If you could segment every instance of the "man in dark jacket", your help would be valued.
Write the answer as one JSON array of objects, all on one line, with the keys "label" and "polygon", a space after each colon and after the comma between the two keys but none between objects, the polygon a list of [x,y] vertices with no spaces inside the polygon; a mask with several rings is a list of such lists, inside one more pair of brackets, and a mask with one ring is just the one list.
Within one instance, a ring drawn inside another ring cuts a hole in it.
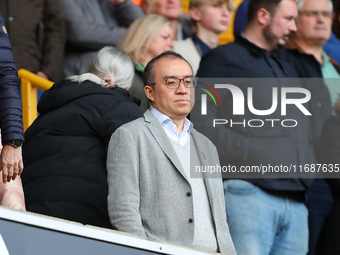
[{"label": "man in dark jacket", "polygon": [[[315,85],[309,88],[320,95],[320,102],[312,105],[316,111],[323,111],[322,117],[317,122],[313,123],[314,128],[317,128],[315,136],[318,141],[321,134],[321,130],[327,118],[331,113],[331,105],[335,104],[339,98],[340,90],[339,79],[333,78],[340,78],[340,65],[327,55],[323,49],[324,44],[328,41],[331,35],[332,25],[332,17],[333,9],[331,0],[323,0],[319,1],[307,0],[300,0],[298,7],[299,15],[297,21],[297,30],[290,39],[286,46],[289,56],[287,60],[293,65],[301,77],[309,77],[324,78],[324,82],[315,82],[314,78],[307,83]],[[310,234],[309,241],[309,255],[314,255],[319,235],[324,222],[331,210],[333,201],[331,192],[327,184],[324,179],[316,179],[313,183],[308,192],[307,206],[309,210],[309,230]],[[312,72],[307,71],[307,66]]]},{"label": "man in dark jacket", "polygon": [[[332,15],[333,11],[332,6],[332,1],[328,0],[317,1],[317,2],[310,0],[301,1],[303,4],[299,6],[299,15],[297,21],[297,30],[287,44],[286,48],[298,55],[301,59],[301,62],[297,59],[291,62],[299,72],[301,77],[304,72],[300,72],[301,66],[304,65],[303,58],[308,58],[309,62],[315,67],[314,77],[325,78],[340,78],[340,65],[326,54],[323,49],[324,44],[327,42],[331,35],[332,23]],[[329,81],[325,79],[325,83],[330,93],[331,99],[331,104],[334,105],[338,100],[338,96],[340,93],[340,86],[337,84],[333,84]],[[311,77],[311,75],[305,73],[304,77]]]},{"label": "man in dark jacket", "polygon": [[1,163],[0,170],[2,170],[3,178],[3,182],[5,183],[15,179],[17,175],[21,174],[23,167],[21,148],[21,146],[24,140],[23,132],[22,111],[22,106],[19,88],[19,80],[17,76],[17,70],[15,65],[7,32],[2,16],[0,14],[0,124],[3,148],[1,152]]},{"label": "man in dark jacket", "polygon": [[[311,183],[310,179],[302,179],[295,175],[286,174],[280,178],[234,179],[224,180],[227,217],[232,237],[238,254],[281,254],[306,254],[308,249],[308,242],[307,209],[303,202],[307,188]],[[277,88],[278,90],[293,86],[285,78],[293,78],[298,76],[291,65],[279,59],[275,51],[284,45],[292,32],[296,31],[295,19],[298,13],[296,2],[292,0],[249,0],[248,21],[246,29],[233,43],[218,47],[204,57],[201,62],[197,77],[206,77],[252,78],[252,85],[246,84],[238,88],[246,92],[248,87],[254,86],[253,102],[255,106],[271,107],[272,89]],[[286,113],[285,118],[297,120],[298,124],[293,128],[288,128],[280,125],[273,128],[266,126],[259,128],[254,128],[250,126],[234,125],[226,128],[221,132],[213,132],[209,138],[216,142],[220,155],[221,165],[234,165],[239,171],[246,167],[268,165],[275,166],[295,166],[316,163],[309,136],[309,118],[293,105]],[[225,120],[239,117],[231,114],[232,100],[231,96],[222,99],[225,111]],[[254,116],[248,111],[242,117],[247,121],[251,119],[257,119],[265,122],[268,116]],[[259,83],[253,78],[273,78],[271,83],[267,82]],[[269,119],[277,119],[282,118],[284,114],[275,111]],[[299,89],[303,91],[300,83],[295,83],[294,88],[299,84]],[[193,121],[197,126],[203,124]]]}]

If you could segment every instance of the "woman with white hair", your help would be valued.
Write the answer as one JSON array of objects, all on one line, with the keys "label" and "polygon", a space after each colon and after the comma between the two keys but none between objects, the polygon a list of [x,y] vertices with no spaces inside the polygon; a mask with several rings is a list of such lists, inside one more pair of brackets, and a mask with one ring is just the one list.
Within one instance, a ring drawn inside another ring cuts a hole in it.
[{"label": "woman with white hair", "polygon": [[107,211],[107,174],[106,167],[107,147],[112,133],[120,126],[142,116],[142,112],[137,103],[137,99],[130,96],[127,90],[130,86],[134,75],[134,68],[131,60],[127,54],[121,50],[111,47],[104,47],[98,54],[89,67],[87,73],[67,78],[57,83],[43,94],[38,104],[40,115],[25,133],[25,144],[23,148],[25,171],[21,176],[25,194],[27,211],[34,212],[101,227],[112,228]]},{"label": "woman with white hair", "polygon": [[150,103],[144,92],[143,73],[145,67],[150,60],[165,51],[171,50],[173,48],[172,33],[170,22],[166,17],[154,14],[150,14],[142,17],[135,21],[130,27],[124,37],[120,47],[123,50],[128,54],[133,61],[135,69],[135,76],[133,80],[131,88],[129,92],[141,100],[141,108],[145,111],[150,107]]}]

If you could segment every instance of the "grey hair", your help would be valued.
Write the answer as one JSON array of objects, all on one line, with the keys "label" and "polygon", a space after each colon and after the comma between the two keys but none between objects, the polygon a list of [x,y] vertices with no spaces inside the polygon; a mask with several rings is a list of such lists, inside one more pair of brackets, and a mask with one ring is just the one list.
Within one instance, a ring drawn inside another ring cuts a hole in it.
[{"label": "grey hair", "polygon": [[101,84],[101,78],[106,75],[110,75],[114,77],[116,85],[121,88],[126,89],[131,85],[134,75],[134,67],[132,61],[128,55],[123,51],[117,48],[108,46],[101,49],[93,60],[88,69],[86,73],[81,75],[76,75],[66,78],[79,83],[85,80],[89,80],[96,83]]},{"label": "grey hair", "polygon": [[[304,4],[305,0],[295,0],[297,4],[298,11],[300,11]],[[333,4],[332,0],[310,0],[313,1],[324,1],[328,2],[330,10],[331,10],[332,13],[333,11]]]}]

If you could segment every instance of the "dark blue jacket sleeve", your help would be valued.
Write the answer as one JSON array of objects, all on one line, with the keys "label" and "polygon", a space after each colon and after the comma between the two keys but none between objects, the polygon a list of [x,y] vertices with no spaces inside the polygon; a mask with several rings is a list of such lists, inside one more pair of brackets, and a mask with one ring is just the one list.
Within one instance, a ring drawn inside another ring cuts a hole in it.
[{"label": "dark blue jacket sleeve", "polygon": [[23,130],[22,111],[22,105],[19,86],[19,81],[15,64],[8,35],[6,30],[4,20],[0,14],[0,125],[2,137],[2,143],[15,139],[24,140]]}]

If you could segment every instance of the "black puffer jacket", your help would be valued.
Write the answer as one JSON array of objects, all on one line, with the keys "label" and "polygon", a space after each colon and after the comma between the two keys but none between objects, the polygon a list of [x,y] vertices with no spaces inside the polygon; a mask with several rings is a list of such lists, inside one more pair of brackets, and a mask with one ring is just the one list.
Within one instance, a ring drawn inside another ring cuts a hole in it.
[{"label": "black puffer jacket", "polygon": [[41,114],[28,129],[25,134],[26,141],[23,151],[25,170],[22,176],[26,201],[27,210],[39,213],[97,226],[111,228],[107,208],[107,186],[106,153],[111,134],[120,126],[142,116],[142,112],[137,103],[137,99],[129,95],[127,91],[118,87],[111,89],[102,88],[101,86],[89,81],[85,81],[80,84],[67,80],[63,80],[44,93],[38,104],[38,110]]}]

